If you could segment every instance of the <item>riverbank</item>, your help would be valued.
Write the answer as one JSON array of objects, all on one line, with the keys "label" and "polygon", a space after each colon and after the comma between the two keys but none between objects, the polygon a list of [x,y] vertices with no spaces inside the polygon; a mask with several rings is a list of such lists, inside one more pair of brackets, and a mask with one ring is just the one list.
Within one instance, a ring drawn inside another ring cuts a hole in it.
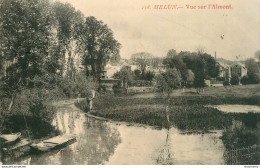
[{"label": "riverbank", "polygon": [[[189,130],[199,130],[222,129],[226,128],[232,124],[232,117],[216,109],[209,107],[205,107],[205,105],[237,104],[259,105],[259,97],[256,93],[259,88],[259,85],[251,85],[247,86],[238,86],[226,88],[223,87],[217,88],[206,88],[203,94],[196,94],[190,89],[183,92],[181,90],[177,90],[172,94],[168,108],[169,112],[170,126],[176,126],[180,129]],[[124,121],[150,125],[155,126],[167,127],[167,120],[165,116],[165,108],[166,110],[165,98],[160,97],[157,93],[151,93],[145,94],[146,93],[129,96],[119,97],[111,95],[98,96],[93,102],[93,109],[89,114],[119,121]],[[83,110],[86,110],[86,102],[83,101],[76,105]],[[223,92],[227,88],[230,91]],[[221,93],[223,94],[216,94]]]},{"label": "riverbank", "polygon": [[[219,136],[221,135],[221,131],[214,131],[217,133],[207,134],[186,134],[173,127],[169,129],[157,129],[147,126],[140,126],[123,124],[116,122],[109,122],[95,119],[88,117],[85,113],[74,106],[76,99],[54,102],[53,105],[57,108],[57,112],[53,120],[53,125],[64,134],[74,133],[78,141],[61,149],[39,154],[32,154],[16,160],[10,160],[10,162],[4,164],[12,165],[13,164],[22,165],[26,164],[37,165],[134,165],[179,164],[224,164],[223,156],[224,150],[223,144]],[[186,145],[189,141],[189,145],[185,148],[182,147]],[[170,155],[170,159],[166,158]]]}]

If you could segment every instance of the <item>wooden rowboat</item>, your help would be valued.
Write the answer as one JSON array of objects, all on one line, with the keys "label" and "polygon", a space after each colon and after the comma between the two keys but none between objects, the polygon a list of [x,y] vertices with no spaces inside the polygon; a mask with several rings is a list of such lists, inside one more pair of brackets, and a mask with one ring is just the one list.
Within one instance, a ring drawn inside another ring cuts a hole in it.
[{"label": "wooden rowboat", "polygon": [[33,143],[31,146],[34,150],[44,152],[49,151],[53,149],[56,149],[71,143],[76,141],[76,137],[74,135],[67,134],[58,136],[45,140],[41,141],[38,143]]},{"label": "wooden rowboat", "polygon": [[7,145],[18,140],[20,138],[21,134],[19,131],[18,133],[6,134],[4,134],[0,135],[1,142],[2,140],[3,142],[4,143],[2,144]]},{"label": "wooden rowboat", "polygon": [[19,138],[21,139],[15,143],[16,144],[5,146],[7,147],[4,147],[2,153],[4,157],[3,156],[3,161],[6,162],[8,162],[14,159],[16,159],[20,157],[28,155],[30,153],[30,149],[31,141],[28,139]]}]

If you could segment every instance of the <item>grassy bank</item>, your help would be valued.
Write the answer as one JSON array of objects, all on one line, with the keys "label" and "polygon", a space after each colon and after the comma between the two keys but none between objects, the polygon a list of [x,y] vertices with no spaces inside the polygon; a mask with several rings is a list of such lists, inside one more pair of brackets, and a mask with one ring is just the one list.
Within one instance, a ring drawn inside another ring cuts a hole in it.
[{"label": "grassy bank", "polygon": [[[123,121],[139,123],[154,126],[160,126],[164,127],[168,126],[165,110],[165,100],[161,98],[140,98],[126,97],[102,96],[95,100],[93,104],[94,108],[90,113],[99,116],[119,121]],[[219,129],[225,128],[231,124],[231,121],[229,117],[223,113],[213,108],[205,107],[201,104],[197,104],[197,100],[193,98],[190,100],[184,97],[182,98],[172,98],[170,102],[169,111],[169,118],[172,125],[176,126],[180,129],[196,130]],[[77,106],[82,109],[85,110],[86,101],[81,101]],[[196,101],[187,105],[187,102],[193,101],[192,100]]]},{"label": "grassy bank", "polygon": [[[238,104],[260,105],[259,96],[256,94],[259,87],[257,84],[253,86],[246,86],[246,90],[243,85],[227,89],[233,89],[231,96],[230,92],[223,92],[227,88],[222,87],[218,88],[206,88],[203,94],[196,94],[190,90],[186,90],[183,94],[181,90],[176,90],[170,99],[169,106],[169,113],[170,125],[176,126],[180,129],[187,130],[197,130],[220,129],[226,128],[232,124],[232,119],[234,116],[221,112],[216,109],[208,107],[204,105]],[[165,98],[160,97],[155,93],[149,93],[150,96],[137,95],[117,97],[118,96],[109,95],[97,97],[93,102],[93,109],[90,113],[94,115],[103,117],[119,121],[124,121],[165,127],[167,126]],[[86,111],[86,101],[83,101],[76,105]],[[245,93],[242,95],[238,90]],[[212,94],[218,92],[222,94]]]}]

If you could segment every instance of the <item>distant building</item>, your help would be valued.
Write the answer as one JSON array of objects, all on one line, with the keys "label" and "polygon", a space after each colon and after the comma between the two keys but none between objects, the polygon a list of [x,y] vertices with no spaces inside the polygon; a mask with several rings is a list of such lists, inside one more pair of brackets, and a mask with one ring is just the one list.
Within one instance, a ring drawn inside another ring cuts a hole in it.
[{"label": "distant building", "polygon": [[228,65],[221,62],[217,62],[219,68],[219,72],[218,77],[220,77],[225,78],[226,76],[226,72],[229,67]]},{"label": "distant building", "polygon": [[[116,79],[112,78],[113,74],[111,71],[115,72],[111,67],[107,68],[106,66],[105,70],[101,71],[100,76],[100,85],[105,87],[107,89],[105,90],[112,91],[112,89],[113,85],[119,84],[117,83],[121,81],[118,79]],[[109,77],[108,75],[109,73]]]},{"label": "distant building", "polygon": [[221,62],[217,62],[217,63],[219,67],[219,73],[218,77],[221,78],[222,78],[229,81],[231,80],[232,76],[237,75],[238,75],[238,77],[242,78],[242,77],[247,75],[247,69],[244,64],[238,62],[232,63],[234,64],[228,65],[226,64]]},{"label": "distant building", "polygon": [[106,78],[113,78],[113,75],[118,72],[119,72],[122,66],[116,65],[118,66],[112,66],[111,64],[107,64],[107,66],[106,66],[104,71],[107,71],[102,73],[104,73],[106,73],[102,75],[104,76],[105,75]]},{"label": "distant building", "polygon": [[247,75],[247,69],[244,64],[238,62],[236,63],[235,63],[230,66],[231,76],[235,75],[239,75],[237,76],[242,77]]},{"label": "distant building", "polygon": [[160,64],[159,63],[158,68],[159,72],[161,73],[162,72],[166,72],[166,68],[167,70],[166,65]]}]

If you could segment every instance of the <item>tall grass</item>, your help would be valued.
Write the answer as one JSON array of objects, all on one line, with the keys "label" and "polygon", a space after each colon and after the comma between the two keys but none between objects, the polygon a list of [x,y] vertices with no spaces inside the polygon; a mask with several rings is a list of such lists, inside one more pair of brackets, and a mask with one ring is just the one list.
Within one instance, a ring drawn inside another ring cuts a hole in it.
[{"label": "tall grass", "polygon": [[[123,121],[132,122],[151,125],[155,126],[168,127],[168,122],[166,116],[166,108],[165,99],[159,98],[143,98],[125,97],[105,96],[96,98],[93,103],[94,109],[89,113],[99,116],[119,121]],[[186,97],[182,98],[171,98],[169,106],[169,113],[170,125],[176,126],[180,129],[187,130],[199,130],[218,129],[222,129],[227,127],[232,124],[231,119],[229,116],[213,108],[205,107],[202,105],[208,103],[193,98]],[[86,110],[85,106],[87,102],[82,100],[77,106],[83,110]],[[200,102],[201,104],[197,104]]]},{"label": "tall grass", "polygon": [[260,129],[259,125],[256,129],[252,129],[243,125],[241,126],[236,126],[233,128],[226,129],[223,133],[222,137],[221,138],[227,150],[228,149],[234,149],[251,146],[254,145],[260,145],[260,137],[259,135]]}]

